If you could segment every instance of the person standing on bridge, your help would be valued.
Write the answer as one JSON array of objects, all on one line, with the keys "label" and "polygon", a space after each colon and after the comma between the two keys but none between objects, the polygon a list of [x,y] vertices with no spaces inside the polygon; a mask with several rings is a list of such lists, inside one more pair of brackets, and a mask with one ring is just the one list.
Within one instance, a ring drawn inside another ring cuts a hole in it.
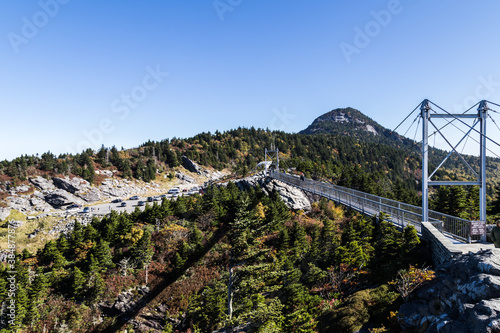
[{"label": "person standing on bridge", "polygon": [[494,227],[493,228],[491,232],[491,238],[496,248],[500,248],[500,220],[497,220],[496,222],[496,226]]}]

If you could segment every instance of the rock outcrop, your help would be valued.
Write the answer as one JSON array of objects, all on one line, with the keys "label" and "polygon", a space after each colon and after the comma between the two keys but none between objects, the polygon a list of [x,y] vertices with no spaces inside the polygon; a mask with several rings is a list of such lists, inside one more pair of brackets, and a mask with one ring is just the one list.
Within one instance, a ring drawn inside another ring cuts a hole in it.
[{"label": "rock outcrop", "polygon": [[83,200],[70,193],[66,191],[61,189],[50,191],[44,198],[47,203],[51,205],[55,208],[60,208],[60,207],[69,205],[74,203],[79,204],[83,204]]},{"label": "rock outcrop", "polygon": [[36,187],[42,191],[47,191],[56,189],[55,188],[54,183],[49,180],[40,176],[39,176],[35,178],[30,178],[29,181]]},{"label": "rock outcrop", "polygon": [[188,171],[202,175],[202,168],[195,162],[184,156],[181,157],[182,161],[182,164]]},{"label": "rock outcrop", "polygon": [[251,187],[260,186],[263,191],[268,195],[275,191],[277,192],[288,207],[295,210],[311,211],[311,203],[306,194],[302,190],[284,183],[283,182],[266,177],[263,173],[256,174],[256,175],[234,181],[240,188],[245,190]]},{"label": "rock outcrop", "polygon": [[175,176],[179,179],[188,183],[194,183],[195,181],[195,179],[194,178],[187,175],[181,172],[176,172]]},{"label": "rock outcrop", "polygon": [[66,178],[53,177],[52,179],[53,183],[57,188],[62,189],[73,194],[75,194],[79,191],[85,191],[89,189],[90,187],[90,183],[82,178],[76,177],[72,179]]},{"label": "rock outcrop", "polygon": [[416,292],[412,297],[411,301],[402,305],[399,311],[399,321],[402,328],[407,331],[414,330],[421,332],[475,332],[500,332],[500,249],[490,249],[481,252],[462,255],[445,264],[437,269],[437,276],[433,281]]}]

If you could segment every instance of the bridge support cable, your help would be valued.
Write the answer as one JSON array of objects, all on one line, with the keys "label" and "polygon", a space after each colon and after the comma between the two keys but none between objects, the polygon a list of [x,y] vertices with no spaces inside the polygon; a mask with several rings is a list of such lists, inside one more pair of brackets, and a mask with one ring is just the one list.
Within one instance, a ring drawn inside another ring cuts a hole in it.
[{"label": "bridge support cable", "polygon": [[422,124],[422,222],[428,222],[428,185],[429,177],[428,170],[428,151],[429,147],[428,142],[428,123],[430,111],[429,101],[426,98],[421,104],[421,117],[423,121]]}]

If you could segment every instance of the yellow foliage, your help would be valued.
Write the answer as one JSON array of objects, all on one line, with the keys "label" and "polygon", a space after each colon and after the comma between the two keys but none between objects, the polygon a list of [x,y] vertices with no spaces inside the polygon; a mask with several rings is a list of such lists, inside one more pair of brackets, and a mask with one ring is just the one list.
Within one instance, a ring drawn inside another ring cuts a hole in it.
[{"label": "yellow foliage", "polygon": [[77,262],[86,258],[87,254],[93,247],[93,242],[89,240],[86,241],[81,243],[75,251],[75,256]]},{"label": "yellow foliage", "polygon": [[130,232],[125,235],[121,235],[120,238],[122,240],[128,244],[130,246],[131,246],[137,242],[138,240],[142,238],[143,234],[143,230],[138,228],[132,228]]},{"label": "yellow foliage", "polygon": [[161,230],[161,233],[165,238],[167,241],[172,240],[176,240],[180,239],[187,238],[189,234],[189,230],[186,228],[176,224],[170,224],[166,226]]},{"label": "yellow foliage", "polygon": [[411,265],[408,270],[401,270],[399,271],[395,281],[388,282],[389,284],[394,285],[397,291],[401,294],[402,298],[406,300],[410,293],[426,282],[432,280],[435,276],[435,272],[431,270],[427,267],[423,268],[417,268]]},{"label": "yellow foliage", "polygon": [[336,221],[340,220],[344,218],[344,209],[339,205],[335,205],[333,201],[329,201],[326,206],[325,212],[326,214],[331,220]]},{"label": "yellow foliage", "polygon": [[265,219],[265,214],[268,209],[268,207],[263,205],[260,201],[256,206],[255,209],[255,213],[257,217],[258,218],[262,220]]}]

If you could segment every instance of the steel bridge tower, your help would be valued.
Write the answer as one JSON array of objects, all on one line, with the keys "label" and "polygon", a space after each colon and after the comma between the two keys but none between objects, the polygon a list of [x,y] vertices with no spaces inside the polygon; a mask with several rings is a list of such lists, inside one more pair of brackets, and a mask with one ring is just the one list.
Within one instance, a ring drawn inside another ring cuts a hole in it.
[{"label": "steel bridge tower", "polygon": [[[488,108],[486,100],[480,101],[476,114],[453,114],[443,111],[446,113],[431,113],[431,108],[429,104],[429,100],[425,99],[420,105],[421,117],[423,121],[422,136],[423,137],[422,144],[422,222],[428,222],[428,216],[429,212],[428,205],[428,186],[433,185],[476,185],[480,186],[479,201],[480,221],[486,222],[486,126],[486,121],[488,114]],[[451,155],[455,151],[462,161],[472,172],[477,180],[471,181],[435,181],[431,180],[432,177]],[[461,119],[474,119],[474,123],[469,130],[462,138],[457,145],[453,146],[443,134],[440,129],[431,120],[437,118],[451,118],[464,123]],[[428,158],[429,142],[429,122],[433,125],[435,129],[443,138],[452,149],[435,170],[429,176],[429,162]],[[471,167],[456,149],[461,143],[473,130],[480,134],[479,144],[480,166],[479,174]],[[478,123],[481,130],[474,129]]]}]

